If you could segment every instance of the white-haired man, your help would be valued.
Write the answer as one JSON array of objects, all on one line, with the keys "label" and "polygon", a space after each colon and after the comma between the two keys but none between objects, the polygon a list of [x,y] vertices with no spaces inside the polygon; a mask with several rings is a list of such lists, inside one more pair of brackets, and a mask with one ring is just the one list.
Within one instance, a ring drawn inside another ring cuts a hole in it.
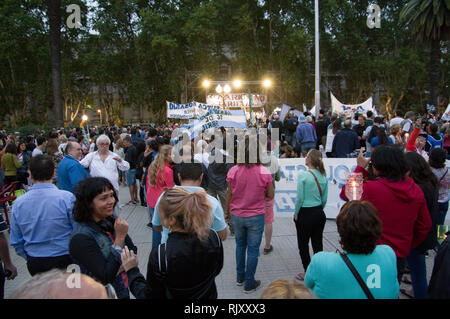
[{"label": "white-haired man", "polygon": [[119,188],[118,179],[119,175],[117,170],[126,171],[130,169],[130,164],[126,161],[121,159],[118,155],[114,153],[109,150],[109,146],[111,142],[108,136],[104,135],[101,135],[97,138],[96,143],[98,150],[92,153],[90,153],[79,163],[84,167],[89,169],[91,177],[105,177],[111,182],[115,189],[118,195]]},{"label": "white-haired man", "polygon": [[114,288],[110,287],[104,287],[89,276],[79,273],[73,273],[58,269],[55,269],[36,275],[19,286],[15,290],[9,299],[99,299],[116,298]]}]

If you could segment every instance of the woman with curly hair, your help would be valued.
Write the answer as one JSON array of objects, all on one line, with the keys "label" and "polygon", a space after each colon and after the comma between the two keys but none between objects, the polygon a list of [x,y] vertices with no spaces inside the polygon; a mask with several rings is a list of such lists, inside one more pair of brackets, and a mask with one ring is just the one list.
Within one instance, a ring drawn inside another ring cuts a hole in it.
[{"label": "woman with curly hair", "polygon": [[[386,245],[376,245],[382,233],[382,225],[376,209],[371,203],[364,201],[350,201],[343,206],[336,220],[337,227],[340,238],[340,243],[344,252],[357,271],[375,299],[398,299],[399,285],[397,278],[396,256],[392,248]],[[344,260],[340,253],[326,252],[319,252],[313,256],[305,277],[305,286],[309,288],[315,296],[321,299],[365,299],[366,295]]]},{"label": "woman with curly hair", "polygon": [[80,266],[82,273],[89,275],[104,285],[112,284],[119,299],[129,299],[128,279],[121,262],[121,253],[125,245],[137,254],[137,249],[128,234],[128,225],[126,221],[112,214],[118,201],[117,194],[114,187],[110,181],[103,177],[92,177],[80,181],[75,188],[76,199],[73,210],[73,217],[75,224],[69,245],[70,254],[74,261]]}]

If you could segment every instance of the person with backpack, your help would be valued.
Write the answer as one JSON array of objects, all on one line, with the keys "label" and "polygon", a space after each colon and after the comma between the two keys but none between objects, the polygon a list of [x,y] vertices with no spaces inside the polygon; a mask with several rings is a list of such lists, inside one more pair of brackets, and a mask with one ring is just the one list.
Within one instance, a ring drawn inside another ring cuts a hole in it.
[{"label": "person with backpack", "polygon": [[433,123],[428,126],[428,134],[427,141],[425,147],[425,151],[429,153],[432,149],[436,148],[440,148],[443,149],[444,145],[444,135],[440,133],[438,133],[439,129],[438,125],[435,123]]},{"label": "person with backpack", "polygon": [[164,226],[171,229],[167,242],[153,248],[149,257],[146,280],[138,270],[138,259],[134,253],[125,248],[121,255],[123,267],[127,272],[130,291],[138,299],[217,299],[217,290],[215,282],[215,277],[220,274],[223,267],[223,246],[218,234],[213,230],[209,228],[211,221],[211,207],[205,191],[199,190],[194,192],[179,187],[169,189],[162,195],[159,205],[159,212]]},{"label": "person with backpack", "polygon": [[404,120],[400,123],[401,127],[403,133],[408,133],[410,136],[414,128],[415,115],[413,111],[408,111],[405,115],[405,120]]}]

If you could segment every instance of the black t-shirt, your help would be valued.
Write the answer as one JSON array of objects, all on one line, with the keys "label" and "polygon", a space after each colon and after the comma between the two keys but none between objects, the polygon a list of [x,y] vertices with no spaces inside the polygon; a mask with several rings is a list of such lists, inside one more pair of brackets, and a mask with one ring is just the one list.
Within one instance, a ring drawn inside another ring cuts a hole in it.
[{"label": "black t-shirt", "polygon": [[127,161],[130,165],[130,169],[135,169],[137,168],[137,164],[136,149],[134,145],[131,145],[131,146],[125,149],[125,161]]}]

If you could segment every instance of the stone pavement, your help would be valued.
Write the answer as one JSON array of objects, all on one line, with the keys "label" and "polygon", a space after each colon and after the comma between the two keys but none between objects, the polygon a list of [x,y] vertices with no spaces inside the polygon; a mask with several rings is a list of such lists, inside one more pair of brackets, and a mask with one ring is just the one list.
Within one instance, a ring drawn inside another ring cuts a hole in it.
[{"label": "stone pavement", "polygon": [[[229,236],[224,242],[224,266],[221,273],[216,279],[219,299],[255,299],[259,298],[264,288],[277,279],[283,278],[295,280],[295,274],[303,270],[300,259],[297,246],[296,231],[292,219],[284,217],[279,218],[275,215],[272,244],[275,249],[268,255],[263,255],[264,237],[261,246],[261,252],[255,278],[261,280],[261,288],[250,294],[245,294],[242,287],[236,286],[235,242],[234,238]],[[120,215],[129,223],[129,234],[138,248],[139,268],[145,277],[148,258],[151,250],[152,230],[146,226],[148,222],[147,208],[137,205],[127,205],[122,208]],[[6,281],[5,288],[5,298],[9,297],[18,285],[30,278],[25,261],[20,257],[16,255],[12,247],[10,251],[14,263],[18,269],[18,275],[14,281]],[[323,241],[324,251],[335,252],[340,246],[335,220],[327,220],[325,228]],[[435,255],[434,251],[430,251],[429,256],[426,258],[428,281],[431,275]],[[129,193],[127,188],[121,186],[120,193],[120,205],[129,201]],[[410,289],[409,285],[402,284],[402,288]],[[400,294],[401,299],[407,298]]]}]

